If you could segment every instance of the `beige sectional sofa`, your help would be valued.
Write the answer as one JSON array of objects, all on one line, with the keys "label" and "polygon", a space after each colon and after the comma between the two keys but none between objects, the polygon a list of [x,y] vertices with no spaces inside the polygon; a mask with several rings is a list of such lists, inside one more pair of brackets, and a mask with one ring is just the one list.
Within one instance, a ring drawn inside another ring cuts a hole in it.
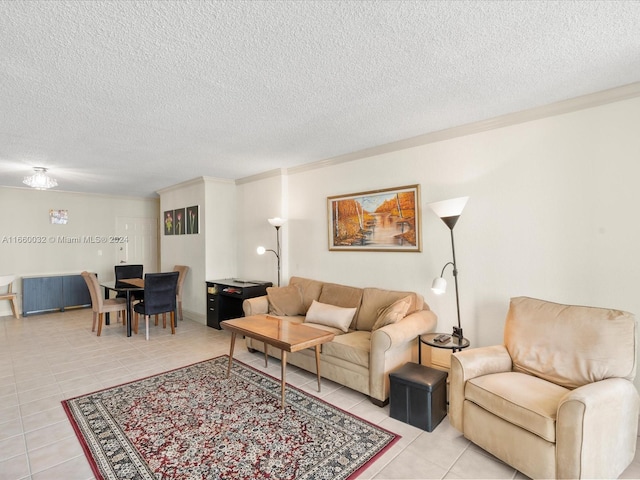
[{"label": "beige sectional sofa", "polygon": [[[336,334],[332,342],[322,345],[321,352],[321,373],[323,377],[368,395],[374,404],[384,406],[389,400],[389,372],[408,362],[417,360],[417,336],[435,330],[437,319],[420,294],[374,288],[358,288],[299,277],[291,277],[287,287],[268,287],[267,295],[245,300],[243,306],[245,315],[268,314],[294,322],[304,322],[311,326],[330,331]],[[288,354],[288,363],[312,372],[316,370],[314,349]],[[263,343],[247,338],[247,347],[251,350],[265,351]],[[269,355],[280,358],[280,350],[269,348]]]}]

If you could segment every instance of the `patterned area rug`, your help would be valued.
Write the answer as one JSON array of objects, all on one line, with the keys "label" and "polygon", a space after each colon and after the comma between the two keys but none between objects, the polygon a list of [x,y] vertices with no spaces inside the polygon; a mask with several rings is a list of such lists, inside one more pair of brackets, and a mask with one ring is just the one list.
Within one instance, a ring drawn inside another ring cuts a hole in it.
[{"label": "patterned area rug", "polygon": [[352,478],[400,438],[396,435],[350,414],[289,385],[286,391],[286,408],[282,411],[280,403],[280,381],[234,359],[231,378],[226,378],[228,355],[213,359],[62,402],[97,478],[112,479],[321,479],[331,480]]}]

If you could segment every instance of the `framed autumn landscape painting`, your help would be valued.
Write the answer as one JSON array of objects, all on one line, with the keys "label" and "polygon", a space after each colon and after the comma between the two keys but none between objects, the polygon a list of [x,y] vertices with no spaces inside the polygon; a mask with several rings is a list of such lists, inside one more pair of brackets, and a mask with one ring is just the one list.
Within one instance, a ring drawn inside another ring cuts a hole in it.
[{"label": "framed autumn landscape painting", "polygon": [[329,249],[336,251],[392,251],[421,252],[420,197],[419,184],[401,187],[377,190],[346,195],[333,196],[327,198],[329,235]]}]

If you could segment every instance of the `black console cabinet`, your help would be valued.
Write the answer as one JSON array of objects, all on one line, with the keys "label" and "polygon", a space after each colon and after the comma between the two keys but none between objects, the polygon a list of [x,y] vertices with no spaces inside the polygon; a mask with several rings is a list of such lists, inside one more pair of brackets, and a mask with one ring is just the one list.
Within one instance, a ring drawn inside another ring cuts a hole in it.
[{"label": "black console cabinet", "polygon": [[217,329],[221,329],[220,322],[228,319],[242,317],[243,313],[242,304],[245,299],[261,296],[266,294],[266,288],[272,286],[272,282],[235,279],[222,279],[220,280],[207,281],[207,325]]}]

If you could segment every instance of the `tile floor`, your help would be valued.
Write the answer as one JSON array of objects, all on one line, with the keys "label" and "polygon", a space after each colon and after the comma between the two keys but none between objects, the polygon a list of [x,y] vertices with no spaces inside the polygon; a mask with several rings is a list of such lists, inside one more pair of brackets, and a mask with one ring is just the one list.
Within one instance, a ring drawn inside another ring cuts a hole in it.
[{"label": "tile floor", "polygon": [[[61,400],[228,353],[229,334],[188,320],[181,321],[176,335],[172,336],[170,330],[152,326],[149,341],[145,341],[143,333],[127,338],[121,325],[115,322],[104,328],[101,338],[91,332],[91,311],[86,309],[32,316],[18,320],[11,317],[0,317],[0,480],[30,479],[35,480],[85,480],[94,478],[78,441],[61,406]],[[322,395],[325,400],[402,436],[398,442],[360,475],[360,479],[468,479],[489,478],[496,479],[527,478],[467,441],[445,419],[433,432],[429,433],[390,418],[389,409],[376,407],[363,395],[324,379]],[[291,366],[288,370],[288,382],[317,395],[314,375]],[[263,356],[236,347],[236,358],[263,370]],[[622,478],[640,478],[640,454],[624,474]],[[269,361],[268,372],[279,378],[279,362]]]}]

